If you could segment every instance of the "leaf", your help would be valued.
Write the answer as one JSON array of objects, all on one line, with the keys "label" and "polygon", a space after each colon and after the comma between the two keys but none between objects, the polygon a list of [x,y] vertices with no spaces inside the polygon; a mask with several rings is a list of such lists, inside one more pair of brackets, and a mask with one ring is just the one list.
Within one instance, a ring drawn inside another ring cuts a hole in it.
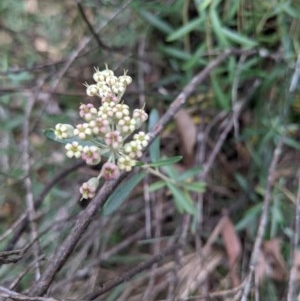
[{"label": "leaf", "polygon": [[288,273],[285,261],[284,260],[281,250],[281,240],[278,238],[274,238],[272,239],[264,242],[262,246],[262,251],[265,256],[266,260],[270,267],[266,270],[269,274],[268,276],[275,280],[282,281],[284,280]]},{"label": "leaf", "polygon": [[188,179],[192,178],[200,173],[204,169],[201,167],[197,166],[192,168],[191,168],[184,172],[178,176],[177,181],[184,181]]},{"label": "leaf", "polygon": [[247,48],[252,48],[256,46],[257,44],[257,42],[241,34],[227,28],[222,27],[222,32],[226,38],[227,37],[230,40],[243,46]]},{"label": "leaf", "polygon": [[171,25],[160,18],[156,15],[153,14],[148,11],[143,10],[139,10],[140,15],[149,23],[154,27],[164,33],[169,34],[173,31],[173,28],[170,26]]},{"label": "leaf", "polygon": [[75,136],[74,137],[65,139],[61,139],[57,138],[55,134],[53,129],[48,129],[44,130],[44,135],[48,138],[54,141],[64,144],[71,143],[75,141],[77,141],[80,145],[85,146],[94,145],[94,143],[90,141],[84,141]]},{"label": "leaf", "polygon": [[179,137],[180,144],[183,155],[183,160],[186,167],[191,167],[194,165],[195,151],[194,149],[195,147],[197,135],[197,129],[191,117],[187,112],[186,110],[182,109],[180,110],[179,110],[175,117],[176,126]]},{"label": "leaf", "polygon": [[189,33],[190,32],[198,28],[200,28],[201,23],[203,23],[204,18],[198,18],[194,20],[193,20],[179,28],[179,29],[175,31],[167,37],[167,41],[170,42],[177,40],[183,37]]},{"label": "leaf", "polygon": [[200,193],[205,191],[206,185],[204,182],[197,182],[193,183],[183,183],[181,184],[185,187],[184,188],[190,191],[196,192],[200,192]]},{"label": "leaf", "polygon": [[[151,144],[149,147],[150,158],[152,162],[159,160],[160,156],[160,140],[158,136]],[[149,116],[148,130],[152,129],[158,121],[159,119],[159,114],[157,110],[156,109],[152,109]]]},{"label": "leaf", "polygon": [[220,21],[217,13],[215,9],[211,9],[210,12],[210,16],[213,30],[217,37],[219,41],[221,46],[225,47],[229,47],[229,43],[224,34],[222,31],[222,25]]},{"label": "leaf", "polygon": [[177,180],[179,175],[178,174],[177,170],[175,169],[173,165],[167,165],[163,167],[162,166],[162,170],[172,179],[176,181]]},{"label": "leaf", "polygon": [[228,94],[224,93],[222,89],[222,79],[221,81],[215,72],[212,72],[211,75],[211,81],[214,93],[216,97],[216,100],[221,109],[226,110],[230,110],[231,100],[228,96]]},{"label": "leaf", "polygon": [[173,184],[169,182],[166,182],[167,185],[174,198],[174,201],[176,206],[180,213],[184,213],[185,212],[194,215],[196,211],[192,201],[188,193],[185,192],[181,190],[176,186]]},{"label": "leaf", "polygon": [[[191,58],[191,55],[187,52],[182,49],[180,49],[173,47],[160,47],[161,50],[166,54],[171,57],[178,58],[176,59],[183,60],[187,60]],[[197,59],[199,60],[199,56]]]},{"label": "leaf", "polygon": [[22,115],[11,118],[4,118],[5,122],[3,122],[1,128],[7,130],[11,130],[17,127],[22,125],[24,122],[24,117]]},{"label": "leaf", "polygon": [[166,186],[166,182],[161,180],[162,181],[158,181],[154,183],[149,186],[149,192],[153,192],[157,190],[161,189]]},{"label": "leaf", "polygon": [[124,202],[130,194],[131,192],[140,182],[146,175],[146,173],[144,172],[139,172],[131,177],[130,179],[125,181],[126,182],[122,182],[110,196],[104,205],[102,211],[103,215],[107,216],[111,214],[117,210]]},{"label": "leaf", "polygon": [[256,230],[256,226],[258,217],[262,209],[262,205],[263,204],[259,203],[246,211],[242,219],[237,223],[235,228],[236,228],[237,231],[241,231],[245,229],[249,230],[247,231],[252,231]]},{"label": "leaf", "polygon": [[229,262],[230,271],[230,275],[234,286],[238,286],[240,284],[240,280],[237,274],[237,270],[236,269],[238,257],[240,256],[241,252],[241,243],[233,224],[228,216],[224,216],[222,219],[222,232],[221,232],[228,258]]},{"label": "leaf", "polygon": [[148,164],[148,166],[153,167],[158,167],[170,165],[178,162],[182,159],[182,156],[174,156],[174,157],[163,159],[161,159],[155,162]]}]

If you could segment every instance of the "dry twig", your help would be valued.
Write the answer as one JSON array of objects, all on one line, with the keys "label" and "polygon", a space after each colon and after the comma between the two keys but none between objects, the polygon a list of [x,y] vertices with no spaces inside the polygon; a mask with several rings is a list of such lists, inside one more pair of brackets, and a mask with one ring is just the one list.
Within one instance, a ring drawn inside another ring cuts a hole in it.
[{"label": "dry twig", "polygon": [[297,272],[298,268],[296,264],[296,254],[299,241],[299,239],[300,233],[299,235],[300,227],[300,170],[298,170],[298,189],[296,201],[296,209],[295,222],[293,239],[292,244],[292,250],[293,256],[290,257],[293,258],[292,265],[290,273],[289,282],[288,288],[287,301],[292,301],[296,300],[296,290]]},{"label": "dry twig", "polygon": [[248,296],[250,291],[255,269],[258,261],[260,249],[262,244],[263,238],[266,228],[268,220],[268,215],[272,194],[272,189],[274,184],[275,178],[276,168],[279,160],[283,145],[283,137],[281,137],[274,151],[271,163],[269,169],[266,189],[264,197],[263,208],[259,224],[255,242],[250,261],[250,271],[244,286],[243,293],[241,301],[248,301]]}]

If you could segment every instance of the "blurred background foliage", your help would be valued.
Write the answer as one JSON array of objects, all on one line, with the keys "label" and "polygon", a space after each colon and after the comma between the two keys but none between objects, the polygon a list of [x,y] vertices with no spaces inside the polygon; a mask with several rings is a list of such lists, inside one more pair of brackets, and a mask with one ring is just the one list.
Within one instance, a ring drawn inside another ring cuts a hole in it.
[{"label": "blurred background foliage", "polygon": [[[282,257],[289,263],[297,187],[297,170],[300,162],[299,149],[299,135],[300,93],[295,74],[297,59],[299,65],[300,41],[300,1],[275,0],[269,1],[232,0],[102,1],[98,0],[66,1],[23,0],[23,1],[0,1],[0,186],[0,234],[5,232],[26,209],[24,180],[27,175],[31,177],[33,193],[36,198],[57,174],[75,162],[65,158],[63,148],[43,136],[43,129],[54,127],[57,122],[74,124],[79,120],[78,109],[80,103],[88,100],[85,94],[84,82],[91,82],[94,67],[103,68],[105,63],[119,75],[126,69],[134,80],[124,97],[131,107],[141,107],[146,101],[146,110],[161,116],[187,83],[219,54],[229,49],[237,49],[236,53],[212,71],[209,77],[190,97],[185,108],[193,125],[185,131],[195,130],[199,134],[215,123],[206,142],[208,153],[218,141],[223,126],[220,120],[244,100],[246,105],[233,130],[229,134],[206,181],[207,189],[204,195],[201,234],[194,227],[194,234],[205,240],[226,209],[243,241],[243,260],[247,263],[256,233],[268,176],[268,170],[275,145],[283,135],[285,144],[278,168],[265,239],[271,240],[277,238],[282,240]],[[99,252],[105,252],[145,226],[146,214],[143,190],[150,185],[151,216],[159,221],[161,228],[156,234],[147,232],[145,242],[130,245],[118,255],[110,258],[105,269],[110,270],[108,278],[133,263],[140,262],[160,237],[176,237],[183,218],[175,209],[168,190],[151,187],[156,180],[149,176],[134,192],[118,213],[101,219],[87,231],[72,259],[52,289],[56,295],[63,288],[62,275],[75,275],[78,270],[88,267]],[[70,230],[70,222],[82,209],[78,202],[80,183],[96,171],[82,167],[55,185],[47,195],[38,211],[37,223],[41,232],[45,231],[41,243],[44,255],[51,255]],[[163,132],[160,141],[161,155],[171,156],[182,155],[182,139],[173,120]],[[21,160],[23,149],[23,130],[29,98],[34,98],[34,106],[30,118],[30,174],[26,174]],[[25,258],[20,265],[4,266],[0,269],[0,282],[10,283],[32,258]],[[283,300],[284,289],[275,286],[273,280],[268,280],[262,291],[263,297],[272,291],[272,300]],[[30,271],[18,284],[20,292],[32,284],[33,276]],[[73,281],[64,293],[85,290]],[[21,246],[29,239],[26,231],[16,246]],[[1,249],[6,249],[10,236],[0,241]],[[144,283],[140,283],[133,294],[140,296]],[[221,270],[209,279],[220,279],[225,275]],[[116,291],[111,296],[111,300],[117,300],[122,292]],[[214,283],[210,288],[217,290],[222,288],[222,284]],[[101,235],[95,236],[97,227],[102,227]],[[197,146],[194,145],[193,157],[197,158]],[[85,19],[90,23],[97,38],[92,33]],[[188,171],[193,166],[178,166]],[[162,291],[156,296],[165,296]]]}]

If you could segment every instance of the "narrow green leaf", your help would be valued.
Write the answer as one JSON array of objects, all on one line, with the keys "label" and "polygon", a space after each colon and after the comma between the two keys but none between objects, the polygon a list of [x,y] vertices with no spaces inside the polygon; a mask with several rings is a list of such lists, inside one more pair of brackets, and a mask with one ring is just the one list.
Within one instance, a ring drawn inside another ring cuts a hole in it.
[{"label": "narrow green leaf", "polygon": [[183,65],[183,70],[190,70],[199,66],[206,66],[207,62],[203,57],[203,52],[204,54],[206,50],[206,46],[204,42],[203,44],[200,44],[198,48],[194,51],[190,57]]},{"label": "narrow green leaf", "polygon": [[286,136],[285,139],[285,144],[289,146],[298,150],[300,149],[300,143],[297,141],[291,138]]},{"label": "narrow green leaf", "polygon": [[218,38],[219,41],[222,47],[229,47],[229,43],[224,34],[222,31],[222,25],[220,21],[217,13],[215,9],[211,9],[210,12],[210,18],[212,23],[212,27],[214,32]]},{"label": "narrow green leaf", "polygon": [[175,31],[167,37],[167,41],[170,42],[177,40],[183,37],[193,30],[200,28],[200,26],[203,22],[203,18],[197,18],[182,26],[182,27]]},{"label": "narrow green leaf", "polygon": [[180,49],[173,47],[160,47],[161,50],[166,54],[171,57],[172,57],[176,58],[180,60],[187,60],[191,58],[191,54],[190,54],[182,49]]},{"label": "narrow green leaf", "polygon": [[213,0],[202,0],[199,5],[199,9],[204,11],[210,4],[211,6],[211,2],[213,2]]},{"label": "narrow green leaf", "polygon": [[24,121],[24,116],[22,115],[11,118],[7,118],[3,120],[6,122],[3,122],[1,128],[7,130],[11,130],[22,125]]},{"label": "narrow green leaf", "polygon": [[155,162],[148,164],[150,167],[158,167],[170,165],[178,162],[182,159],[182,156],[175,156],[170,158],[161,159]]},{"label": "narrow green leaf", "polygon": [[158,181],[154,183],[149,186],[149,192],[153,192],[158,190],[161,189],[166,186],[166,182],[161,180],[159,181]]},{"label": "narrow green leaf", "polygon": [[[149,147],[150,158],[152,162],[159,160],[160,156],[160,140],[158,136],[152,143]],[[149,130],[150,130],[155,126],[159,119],[159,114],[157,110],[156,109],[152,109],[149,115],[148,131]]]},{"label": "narrow green leaf", "polygon": [[170,34],[173,30],[172,26],[168,23],[160,18],[156,15],[153,14],[148,11],[143,10],[139,10],[140,15],[150,24],[162,32],[166,34]]},{"label": "narrow green leaf", "polygon": [[124,202],[130,194],[131,192],[140,182],[146,175],[146,173],[144,172],[139,172],[131,177],[130,179],[125,181],[125,182],[120,184],[116,189],[110,196],[106,202],[103,207],[102,213],[106,216],[111,214],[117,210]]},{"label": "narrow green leaf", "polygon": [[222,27],[222,33],[230,40],[243,46],[248,48],[252,48],[256,46],[257,44],[257,42],[241,34],[227,28]]},{"label": "narrow green leaf", "polygon": [[178,176],[178,171],[175,169],[173,165],[165,165],[167,166],[163,166],[162,169],[170,178],[176,181],[177,180],[179,175]]},{"label": "narrow green leaf", "polygon": [[211,75],[211,81],[214,93],[216,97],[217,102],[221,109],[225,110],[229,110],[231,105],[231,99],[229,99],[228,94],[224,93],[221,87],[221,80],[220,80],[215,72],[212,72]]},{"label": "narrow green leaf", "polygon": [[235,228],[237,231],[241,231],[242,230],[247,229],[251,226],[255,226],[256,224],[256,220],[257,220],[262,209],[262,203],[259,203],[246,211],[243,218],[236,224]]},{"label": "narrow green leaf", "polygon": [[191,214],[195,214],[195,208],[190,197],[189,198],[189,194],[181,190],[176,186],[172,184],[169,182],[166,183],[170,191],[174,197],[174,201],[176,206],[180,213],[186,212],[187,213]]},{"label": "narrow green leaf", "polygon": [[190,178],[194,178],[193,177],[200,174],[203,169],[203,167],[196,166],[196,167],[191,168],[179,175],[179,178],[178,176],[177,181],[181,181],[182,182]]},{"label": "narrow green leaf", "polygon": [[193,183],[183,183],[184,188],[190,191],[196,192],[200,192],[200,193],[205,191],[206,185],[204,182],[197,182]]}]

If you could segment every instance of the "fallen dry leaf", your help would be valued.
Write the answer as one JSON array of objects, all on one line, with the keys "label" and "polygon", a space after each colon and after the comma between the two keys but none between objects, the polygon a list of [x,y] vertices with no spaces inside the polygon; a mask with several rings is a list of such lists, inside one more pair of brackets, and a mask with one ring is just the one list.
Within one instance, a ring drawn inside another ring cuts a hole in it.
[{"label": "fallen dry leaf", "polygon": [[186,167],[190,167],[193,166],[195,154],[195,152],[194,148],[196,143],[196,139],[197,131],[196,126],[193,121],[191,117],[187,112],[186,110],[182,109],[176,114],[175,118],[176,126],[179,135],[180,145],[183,156],[183,160]]},{"label": "fallen dry leaf", "polygon": [[268,276],[273,279],[278,280],[283,280],[285,279],[287,275],[287,271],[285,262],[281,253],[281,240],[277,238],[267,241],[263,242],[262,250],[270,267],[269,270]]},{"label": "fallen dry leaf", "polygon": [[232,280],[233,285],[236,286],[240,285],[240,280],[237,274],[237,262],[239,257],[241,253],[241,243],[239,238],[236,232],[233,224],[230,219],[226,214],[222,219],[222,232],[221,232],[229,262],[230,272],[230,276]]},{"label": "fallen dry leaf", "polygon": [[[267,241],[263,243],[262,247],[255,270],[255,275],[257,280],[260,285],[266,277],[272,279],[279,281],[285,280],[287,277],[287,270],[285,262],[281,254],[281,244],[280,239],[274,238],[274,239]],[[300,255],[299,258],[300,261]]]}]

